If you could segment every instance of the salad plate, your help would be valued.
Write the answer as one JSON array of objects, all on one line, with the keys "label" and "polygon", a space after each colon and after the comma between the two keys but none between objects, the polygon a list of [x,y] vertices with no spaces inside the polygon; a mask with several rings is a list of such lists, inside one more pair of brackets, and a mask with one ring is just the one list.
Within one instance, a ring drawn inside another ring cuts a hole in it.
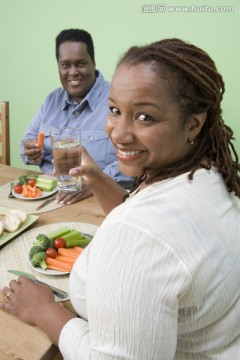
[{"label": "salad plate", "polygon": [[19,194],[14,191],[14,190],[13,188],[12,193],[14,197],[22,200],[33,201],[39,200],[50,196],[54,194],[58,191],[58,187],[57,186],[51,191],[41,191],[41,196],[36,198],[26,198],[21,195],[23,194]]},{"label": "salad plate", "polygon": [[27,255],[27,264],[31,269],[33,272],[37,272],[44,275],[50,275],[56,276],[63,275],[67,275],[71,272],[66,272],[49,269],[44,270],[40,267],[34,267],[31,263],[31,261],[28,255],[31,247],[32,247],[34,240],[35,237],[39,234],[43,234],[47,235],[52,231],[54,231],[61,228],[65,226],[72,230],[77,230],[85,234],[89,234],[90,236],[94,236],[98,228],[98,226],[93,224],[88,223],[72,222],[66,222],[64,223],[59,223],[44,225],[33,230],[26,234],[25,233],[25,237],[26,237],[27,234],[28,240],[27,242],[26,238],[24,243],[28,245]]}]

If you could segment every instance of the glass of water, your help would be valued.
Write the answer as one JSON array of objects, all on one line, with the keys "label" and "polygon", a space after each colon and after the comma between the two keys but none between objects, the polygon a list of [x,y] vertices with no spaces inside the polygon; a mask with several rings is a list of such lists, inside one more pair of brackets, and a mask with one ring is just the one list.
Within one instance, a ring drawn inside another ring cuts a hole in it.
[{"label": "glass of water", "polygon": [[69,175],[69,169],[80,166],[81,162],[81,130],[77,128],[67,127],[64,128],[56,129],[51,130],[50,134],[51,138],[51,143],[54,162],[55,169],[57,177],[58,186],[58,190],[62,192],[67,192],[80,190],[82,188],[82,184],[81,177],[73,177]]}]

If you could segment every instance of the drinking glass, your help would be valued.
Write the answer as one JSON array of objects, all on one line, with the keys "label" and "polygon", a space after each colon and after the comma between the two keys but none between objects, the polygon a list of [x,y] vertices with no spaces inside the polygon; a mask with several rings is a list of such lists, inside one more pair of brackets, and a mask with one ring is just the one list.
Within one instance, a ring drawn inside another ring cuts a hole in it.
[{"label": "drinking glass", "polygon": [[57,177],[58,186],[58,190],[62,192],[68,192],[80,190],[82,188],[82,184],[81,177],[73,177],[69,175],[69,170],[80,165],[81,163],[81,132],[79,128],[64,127],[66,128],[54,129],[50,131],[51,143],[53,156],[55,169]]}]

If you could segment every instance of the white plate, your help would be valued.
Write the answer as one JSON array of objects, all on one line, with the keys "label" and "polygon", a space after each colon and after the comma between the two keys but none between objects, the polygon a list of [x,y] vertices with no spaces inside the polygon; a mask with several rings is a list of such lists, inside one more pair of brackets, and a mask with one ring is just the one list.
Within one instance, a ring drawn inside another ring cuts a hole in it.
[{"label": "white plate", "polygon": [[14,196],[15,197],[19,199],[26,200],[37,200],[45,198],[49,196],[50,196],[58,191],[58,187],[56,186],[53,190],[48,192],[46,191],[41,191],[41,197],[33,198],[26,198],[21,195],[22,194],[17,194],[14,190],[13,188],[12,193]]},{"label": "white plate", "polygon": [[[87,223],[73,222],[67,223],[57,223],[46,225],[44,225],[33,230],[34,231],[29,231],[29,233],[25,233],[25,236],[28,235],[28,241],[29,245],[28,254],[30,250],[34,241],[34,239],[37,235],[41,233],[46,235],[50,232],[61,228],[65,226],[69,227],[69,229],[73,230],[75,229],[81,232],[94,236],[98,228],[98,226],[93,224]],[[27,257],[27,262],[31,269],[45,275],[65,275],[70,273],[68,272],[63,272],[55,270],[48,269],[45,271],[39,267],[33,267],[32,265],[29,257]]]},{"label": "white plate", "polygon": [[69,272],[65,272],[54,270],[49,269],[45,270],[41,269],[43,268],[38,267],[34,267],[32,266],[30,258],[28,258],[28,263],[31,268],[36,271],[43,274],[48,275],[65,275],[71,273]]}]

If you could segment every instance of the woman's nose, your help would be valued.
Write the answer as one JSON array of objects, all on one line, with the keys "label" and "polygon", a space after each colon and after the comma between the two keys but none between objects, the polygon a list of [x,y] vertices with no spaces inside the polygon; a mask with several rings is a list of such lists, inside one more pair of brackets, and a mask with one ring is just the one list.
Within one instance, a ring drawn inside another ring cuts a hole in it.
[{"label": "woman's nose", "polygon": [[106,130],[108,133],[110,137],[115,144],[123,144],[130,143],[133,141],[134,135],[131,125],[128,120],[118,117],[117,121],[111,122],[107,122],[106,126]]}]

